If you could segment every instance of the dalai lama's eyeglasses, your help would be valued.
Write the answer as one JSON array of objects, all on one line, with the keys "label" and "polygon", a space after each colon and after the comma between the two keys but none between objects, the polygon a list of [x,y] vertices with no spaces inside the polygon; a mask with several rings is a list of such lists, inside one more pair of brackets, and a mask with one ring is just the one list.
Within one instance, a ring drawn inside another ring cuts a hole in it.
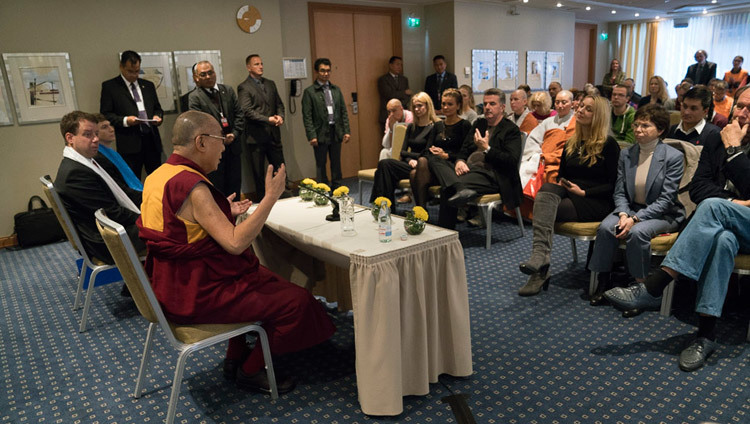
[{"label": "dalai lama's eyeglasses", "polygon": [[218,136],[204,133],[199,135],[202,136],[213,138],[216,139],[221,140],[223,144],[227,144],[227,137],[222,136]]}]

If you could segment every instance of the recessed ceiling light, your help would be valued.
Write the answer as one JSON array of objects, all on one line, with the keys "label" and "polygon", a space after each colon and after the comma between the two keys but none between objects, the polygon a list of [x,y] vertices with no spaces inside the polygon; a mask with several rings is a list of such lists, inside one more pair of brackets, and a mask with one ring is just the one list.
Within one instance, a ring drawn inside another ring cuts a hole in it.
[{"label": "recessed ceiling light", "polygon": [[640,14],[636,12],[634,15],[635,17],[639,17],[640,15]]},{"label": "recessed ceiling light", "polygon": [[612,14],[616,14],[617,13],[616,10],[612,10],[611,13]]},{"label": "recessed ceiling light", "polygon": [[560,7],[562,7],[562,3],[559,3],[559,2],[555,5],[559,8]]},{"label": "recessed ceiling light", "polygon": [[591,9],[590,5],[589,7],[588,5],[585,9],[585,10],[590,11]]},{"label": "recessed ceiling light", "polygon": [[702,13],[705,14],[707,14],[707,9],[703,9]]},{"label": "recessed ceiling light", "polygon": [[717,2],[717,0],[712,0],[711,2],[712,4],[716,4]]},{"label": "recessed ceiling light", "polygon": [[658,20],[660,19],[660,16],[656,15],[658,16],[655,16],[655,19]]},{"label": "recessed ceiling light", "polygon": [[523,0],[523,3],[528,3],[529,0]]}]

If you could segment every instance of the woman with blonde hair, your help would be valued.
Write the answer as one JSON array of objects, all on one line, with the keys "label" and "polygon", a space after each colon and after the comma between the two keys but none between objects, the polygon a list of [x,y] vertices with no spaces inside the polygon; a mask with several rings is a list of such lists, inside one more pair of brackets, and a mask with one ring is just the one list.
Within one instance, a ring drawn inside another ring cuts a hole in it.
[{"label": "woman with blonde hair", "polygon": [[558,113],[554,110],[552,110],[552,99],[547,91],[537,91],[532,94],[529,100],[530,109],[532,114],[538,121],[540,124],[545,119],[551,116],[554,116]]},{"label": "woman with blonde hair", "polygon": [[[386,159],[380,160],[374,177],[374,182],[370,202],[381,196],[389,198],[392,202],[392,207],[395,211],[394,193],[398,183],[402,179],[409,178],[411,173],[416,169],[419,158],[427,146],[432,143],[437,125],[442,125],[442,121],[437,116],[430,96],[424,92],[419,92],[411,98],[411,109],[415,118],[407,128],[405,137],[400,154],[402,160],[392,159]],[[394,158],[398,154],[394,152]]]},{"label": "woman with blonde hair", "polygon": [[555,222],[579,222],[600,221],[614,208],[613,193],[617,176],[617,167],[620,148],[615,139],[609,135],[611,110],[608,102],[604,97],[585,96],[576,114],[576,127],[573,136],[566,142],[559,169],[558,184],[546,183],[542,186],[535,199],[533,210],[533,236],[532,251],[529,259],[519,265],[521,271],[530,276],[526,284],[519,289],[519,296],[529,296],[538,294],[543,287],[546,291],[549,281],[550,252]]},{"label": "woman with blonde hair", "polygon": [[655,75],[650,78],[648,87],[649,95],[642,97],[638,104],[638,108],[650,104],[658,104],[663,105],[670,99],[667,91],[666,84],[662,77]]},{"label": "woman with blonde hair", "polygon": [[462,105],[458,116],[462,119],[466,119],[469,123],[473,124],[476,120],[478,116],[471,86],[465,84],[459,87],[460,94],[462,95]]}]

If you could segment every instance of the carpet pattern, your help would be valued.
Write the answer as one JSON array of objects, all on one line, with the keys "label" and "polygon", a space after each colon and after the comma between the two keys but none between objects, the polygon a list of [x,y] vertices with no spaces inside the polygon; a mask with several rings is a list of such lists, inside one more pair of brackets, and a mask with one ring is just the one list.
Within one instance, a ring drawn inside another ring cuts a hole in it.
[{"label": "carpet pattern", "polygon": [[[443,376],[427,396],[405,396],[403,413],[396,417],[373,417],[362,414],[357,400],[352,320],[342,313],[334,316],[338,331],[329,343],[276,360],[275,366],[300,378],[295,390],[272,402],[269,397],[240,391],[222,378],[221,367],[224,346],[199,351],[188,360],[175,422],[192,423],[457,423],[448,405],[440,401],[452,392],[469,394],[468,403],[477,423],[674,423],[691,422],[750,423],[750,357],[745,340],[748,322],[748,287],[730,286],[731,297],[717,326],[719,347],[704,368],[690,374],[678,370],[677,360],[682,347],[692,339],[697,320],[692,312],[693,292],[687,283],[676,288],[676,315],[664,318],[652,311],[627,320],[611,307],[589,307],[587,300],[588,275],[581,264],[572,264],[569,239],[556,237],[552,258],[552,281],[549,291],[526,299],[515,294],[525,279],[517,268],[531,247],[530,225],[522,239],[513,219],[495,218],[492,249],[484,249],[484,230],[460,224],[458,228],[465,253],[468,275],[475,374],[466,380]],[[121,282],[96,288],[86,333],[77,333],[81,310],[72,311],[76,282],[75,255],[67,242],[16,251],[0,250],[0,422],[97,422],[101,423],[162,422],[166,414],[176,356],[158,331],[142,398],[131,397],[147,325],[129,299],[119,296]],[[586,244],[578,243],[578,252],[585,258]],[[434,219],[438,209],[432,205],[428,210]]]}]

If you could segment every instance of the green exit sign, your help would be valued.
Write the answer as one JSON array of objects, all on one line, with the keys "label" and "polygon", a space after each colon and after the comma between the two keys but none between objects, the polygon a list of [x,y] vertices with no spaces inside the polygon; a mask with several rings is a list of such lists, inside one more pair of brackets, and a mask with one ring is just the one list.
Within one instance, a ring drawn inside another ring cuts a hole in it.
[{"label": "green exit sign", "polygon": [[608,40],[608,33],[606,32],[601,32],[600,35],[601,40],[605,41]]},{"label": "green exit sign", "polygon": [[413,27],[415,28],[420,27],[420,18],[418,18],[410,17],[409,19],[408,17],[407,23],[408,27]]}]

